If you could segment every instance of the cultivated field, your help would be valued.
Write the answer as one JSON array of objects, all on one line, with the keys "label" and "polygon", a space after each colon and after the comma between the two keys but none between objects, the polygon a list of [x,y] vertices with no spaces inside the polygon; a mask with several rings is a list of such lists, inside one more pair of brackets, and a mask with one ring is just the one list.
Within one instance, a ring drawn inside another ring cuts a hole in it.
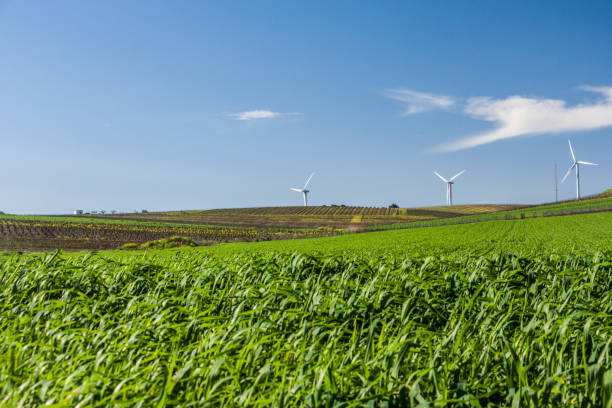
[{"label": "cultivated field", "polygon": [[226,242],[243,241],[247,242],[297,238],[316,237],[331,235],[339,232],[325,228],[311,229],[296,228],[292,229],[280,228],[263,228],[223,226],[211,226],[171,223],[163,223],[99,219],[85,219],[65,217],[0,216],[0,250],[11,251],[35,251],[61,248],[67,250],[90,249],[115,249],[128,244],[140,244],[151,241],[177,236],[188,237],[199,245],[210,245]]},{"label": "cultivated field", "polygon": [[543,217],[551,217],[576,214],[600,212],[612,211],[612,196],[606,192],[601,195],[578,201],[569,201],[531,206],[525,206],[514,209],[503,210],[492,212],[479,212],[473,211],[462,216],[449,218],[443,218],[427,221],[418,221],[407,223],[397,223],[384,225],[368,226],[366,230],[402,229],[407,228],[415,228],[435,226],[463,224],[499,220],[508,220]]},{"label": "cultivated field", "polygon": [[428,220],[437,220],[512,208],[517,206],[458,206],[449,208],[421,209],[399,209],[333,206],[325,207],[281,207],[196,211],[186,211],[132,214],[69,216],[24,216],[0,214],[0,250],[19,251],[47,250],[60,248],[68,250],[87,249],[115,249],[128,244],[142,244],[146,242],[177,236],[188,237],[200,245],[210,245],[224,242],[247,241],[265,241],[281,239],[316,237],[335,235],[351,231],[362,231],[366,228],[385,224],[400,225]]},{"label": "cultivated field", "polygon": [[279,251],[290,253],[296,252],[316,256],[320,254],[343,256],[347,254],[359,254],[376,258],[390,255],[427,257],[432,256],[461,259],[507,253],[528,257],[546,256],[550,254],[560,255],[605,252],[612,250],[612,212],[596,213],[526,219],[479,222],[464,224],[384,231],[300,240],[290,240],[273,242],[239,243],[223,244],[202,249],[208,253],[218,256],[228,256],[233,254],[246,252],[258,255]]},{"label": "cultivated field", "polygon": [[68,250],[89,249],[115,249],[124,246],[133,247],[147,242],[179,236],[189,238],[199,245],[210,245],[227,242],[248,241],[266,241],[282,239],[331,236],[352,232],[376,230],[416,228],[481,222],[495,220],[506,220],[612,210],[612,197],[526,207],[513,205],[483,205],[417,208],[378,208],[331,206],[311,207],[280,207],[128,214],[72,216],[24,216],[0,214],[0,250],[11,251],[25,251],[48,250],[60,248]]},{"label": "cultivated field", "polygon": [[342,206],[276,207],[249,208],[161,212],[138,214],[119,214],[102,217],[114,219],[142,220],[160,222],[174,222],[194,224],[247,226],[258,227],[309,228],[323,227],[340,228],[344,229],[357,225],[364,227],[387,224],[432,220],[513,209],[522,206],[510,205],[476,205],[474,206],[464,206],[421,208],[386,208]]},{"label": "cultivated field", "polygon": [[314,239],[235,244],[134,253],[121,251],[71,254],[13,255],[0,260],[0,406],[254,406],[361,406],[608,407],[612,389],[612,287],[612,212],[599,213],[379,232]]}]

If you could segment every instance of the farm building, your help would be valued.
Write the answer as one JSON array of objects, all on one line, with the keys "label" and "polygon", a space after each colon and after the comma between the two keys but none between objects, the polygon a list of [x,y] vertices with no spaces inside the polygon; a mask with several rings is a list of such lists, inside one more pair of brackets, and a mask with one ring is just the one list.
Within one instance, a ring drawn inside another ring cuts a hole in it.
[{"label": "farm building", "polygon": [[74,210],[73,213],[73,215],[81,215],[83,214],[83,210]]}]

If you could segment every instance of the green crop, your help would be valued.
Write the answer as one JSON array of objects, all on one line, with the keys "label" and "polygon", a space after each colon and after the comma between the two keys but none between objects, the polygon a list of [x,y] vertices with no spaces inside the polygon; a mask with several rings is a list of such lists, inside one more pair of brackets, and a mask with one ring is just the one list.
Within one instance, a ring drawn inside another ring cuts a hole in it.
[{"label": "green crop", "polygon": [[5,259],[0,269],[0,406],[80,406],[355,406],[389,404],[399,406],[602,406],[611,397],[612,304],[610,282],[612,259],[611,254],[523,257],[503,254],[462,259],[404,257],[312,256],[297,254],[243,255],[224,257],[178,251],[108,258],[97,256],[30,255]]},{"label": "green crop", "polygon": [[219,245],[215,247],[89,253],[8,255],[0,258],[0,406],[36,407],[289,406],[350,406],[612,407],[612,212],[381,232],[314,239]]},{"label": "green crop", "polygon": [[[527,206],[518,209],[502,210],[496,210],[485,211],[487,206],[482,206],[473,208],[470,206],[459,206],[451,207],[453,210],[458,207],[465,210],[465,215],[422,221],[416,220],[412,222],[402,222],[384,225],[371,225],[364,228],[367,230],[380,230],[397,229],[416,228],[484,222],[498,220],[507,220],[531,218],[557,216],[572,214],[612,211],[612,197],[604,197],[575,201],[569,201],[533,206]],[[442,209],[446,207],[428,207],[434,210]]]},{"label": "green crop", "polygon": [[433,255],[464,259],[468,256],[477,256],[499,252],[507,252],[527,256],[556,253],[561,255],[575,253],[587,254],[612,250],[612,212],[503,221],[492,221],[468,224],[362,233],[312,239],[303,239],[250,243],[226,244],[196,249],[211,254],[224,256],[247,252],[265,254],[271,251],[290,253],[295,252],[314,254],[358,255],[375,257],[384,256],[388,254],[425,257]]}]

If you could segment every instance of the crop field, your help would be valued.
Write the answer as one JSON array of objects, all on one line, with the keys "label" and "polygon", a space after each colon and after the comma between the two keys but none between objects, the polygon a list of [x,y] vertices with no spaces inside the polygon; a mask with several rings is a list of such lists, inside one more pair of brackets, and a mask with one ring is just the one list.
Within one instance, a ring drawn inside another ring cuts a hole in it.
[{"label": "crop field", "polygon": [[449,208],[421,209],[402,209],[332,206],[312,207],[277,207],[198,211],[185,211],[135,214],[60,216],[14,215],[0,214],[0,250],[19,251],[32,251],[62,248],[67,250],[90,249],[114,249],[127,245],[138,244],[176,236],[182,236],[191,239],[200,245],[211,245],[225,242],[246,241],[264,241],[282,239],[317,237],[335,235],[350,231],[362,231],[369,226],[413,223],[419,221],[445,219],[451,217],[515,208],[516,206],[458,206]]},{"label": "crop field", "polygon": [[98,216],[99,218],[112,219],[142,220],[160,222],[176,222],[194,224],[245,226],[255,227],[298,228],[314,228],[322,226],[336,228],[346,228],[354,224],[355,216],[359,216],[359,223],[362,227],[388,224],[432,220],[466,215],[508,210],[520,207],[516,205],[475,205],[464,206],[421,208],[387,208],[342,206],[276,207],[247,208],[194,211],[179,211],[130,214],[122,214]]},{"label": "crop field", "polygon": [[217,256],[229,256],[237,253],[266,254],[270,252],[301,253],[316,256],[320,254],[333,254],[341,257],[347,254],[360,254],[364,256],[378,257],[390,255],[405,255],[422,257],[433,256],[442,256],[455,259],[494,255],[498,253],[509,253],[532,258],[540,255],[555,254],[559,255],[604,252],[612,250],[612,212],[602,212],[566,216],[494,221],[444,226],[371,232],[313,239],[303,239],[269,242],[241,243],[231,243],[203,248],[202,251]]},{"label": "crop field", "polygon": [[[99,219],[94,222],[85,222],[81,219],[54,221],[31,220],[30,217],[0,217],[0,250],[40,250],[61,248],[69,250],[82,249],[111,249],[118,248],[126,244],[139,244],[150,241],[176,236],[181,236],[190,238],[200,245],[209,245],[221,242],[242,241],[253,241],[323,236],[334,232],[323,229],[316,230],[292,229],[263,229],[232,227],[182,225],[169,223],[163,224],[116,221],[103,222]],[[44,217],[52,220],[54,217]]]},{"label": "crop field", "polygon": [[[226,226],[248,228],[268,228],[301,229],[328,228],[334,230],[343,230],[356,231],[424,227],[495,220],[551,216],[572,213],[612,210],[612,197],[608,192],[604,193],[578,201],[571,201],[538,205],[509,205],[494,204],[442,206],[414,208],[387,208],[343,206],[273,207],[157,212],[107,215],[88,215],[89,219],[110,222],[143,222],[159,224],[179,223],[189,225]],[[69,220],[73,217],[61,217]]]},{"label": "crop field", "polygon": [[612,212],[377,232],[312,239],[235,244],[134,253],[124,252],[25,254],[0,257],[0,388],[0,406],[133,406],[150,407],[173,406],[339,406],[610,407],[612,394]]},{"label": "crop field", "polygon": [[518,208],[491,212],[478,212],[474,210],[470,213],[466,213],[462,216],[458,216],[450,218],[441,218],[433,220],[419,221],[389,224],[385,225],[370,225],[364,229],[369,230],[399,229],[461,224],[489,221],[498,220],[506,220],[567,215],[585,213],[612,211],[612,197],[605,192],[599,197],[595,197],[590,199],[577,201],[570,201]]},{"label": "crop field", "polygon": [[69,216],[29,216],[0,214],[0,250],[19,251],[47,250],[60,248],[68,250],[89,249],[114,249],[127,245],[138,244],[178,236],[188,237],[200,245],[212,245],[227,242],[248,241],[265,241],[282,239],[330,236],[357,231],[415,228],[550,216],[585,212],[612,211],[612,197],[526,207],[514,205],[466,205],[447,207],[407,208],[378,208],[333,206],[311,207],[281,207],[169,212],[134,214]]}]

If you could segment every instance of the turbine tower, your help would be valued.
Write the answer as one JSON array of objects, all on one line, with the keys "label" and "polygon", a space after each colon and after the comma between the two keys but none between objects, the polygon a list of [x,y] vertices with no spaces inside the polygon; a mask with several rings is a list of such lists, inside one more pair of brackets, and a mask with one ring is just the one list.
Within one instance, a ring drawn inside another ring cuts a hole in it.
[{"label": "turbine tower", "polygon": [[576,171],[576,192],[577,200],[581,199],[580,198],[580,165],[592,165],[597,166],[597,164],[589,162],[576,160],[576,158],[570,140],[568,140],[569,147],[573,163],[563,178],[561,182],[563,183],[567,178],[571,172],[575,167]]},{"label": "turbine tower", "polygon": [[307,180],[303,188],[299,189],[300,188],[290,188],[290,190],[302,193],[303,196],[304,206],[307,206],[308,200],[307,196],[310,191],[310,190],[306,189],[311,179],[314,175],[314,171]]},{"label": "turbine tower", "polygon": [[448,206],[452,206],[452,185],[454,184],[454,180],[459,176],[465,172],[467,170],[462,170],[462,171],[458,173],[454,176],[448,180],[435,171],[434,172],[442,181],[446,183],[447,187],[446,196],[446,205]]}]

